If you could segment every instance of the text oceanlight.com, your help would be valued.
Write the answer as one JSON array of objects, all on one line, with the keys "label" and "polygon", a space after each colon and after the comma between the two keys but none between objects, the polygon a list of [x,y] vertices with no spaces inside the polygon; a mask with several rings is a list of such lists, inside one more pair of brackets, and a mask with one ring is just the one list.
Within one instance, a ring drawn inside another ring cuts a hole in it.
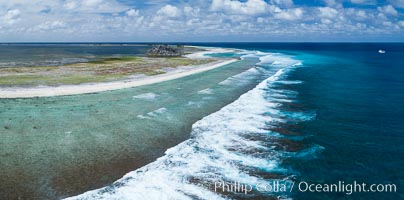
[{"label": "text oceanlight.com", "polygon": [[396,192],[397,188],[395,184],[374,184],[358,183],[357,181],[353,181],[353,183],[346,183],[343,181],[338,181],[338,183],[330,184],[311,184],[304,181],[303,181],[298,184],[298,191],[303,192],[319,192],[317,193],[327,192],[344,193],[348,195],[350,195],[353,193],[359,193],[363,192],[364,193],[371,192],[375,193],[388,192]]},{"label": "text oceanlight.com", "polygon": [[287,192],[320,193],[343,193],[347,195],[350,195],[354,193],[392,193],[397,191],[397,185],[389,183],[385,184],[369,184],[355,181],[348,183],[341,181],[334,183],[326,184],[328,183],[311,183],[304,181],[297,182],[289,181],[275,181],[263,183],[251,184],[244,184],[240,182],[231,182],[219,181],[214,183],[214,188],[215,192],[220,192],[241,193],[248,194],[256,191],[266,193],[283,193]]}]

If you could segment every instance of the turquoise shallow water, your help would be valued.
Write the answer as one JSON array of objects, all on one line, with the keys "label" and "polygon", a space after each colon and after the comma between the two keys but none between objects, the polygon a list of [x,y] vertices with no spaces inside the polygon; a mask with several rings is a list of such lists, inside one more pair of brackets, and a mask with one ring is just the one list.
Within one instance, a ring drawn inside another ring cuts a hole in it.
[{"label": "turquoise shallow water", "polygon": [[[152,161],[163,154],[165,150],[188,138],[191,126],[195,121],[227,104],[249,89],[254,86],[253,76],[251,81],[240,83],[231,87],[218,85],[218,83],[251,67],[257,61],[245,60],[218,69],[172,81],[141,87],[97,94],[57,97],[28,99],[0,100],[0,114],[1,130],[0,151],[2,155],[2,161],[0,165],[1,173],[0,177],[1,181],[2,199],[21,197],[26,198],[32,197],[45,198],[65,197],[99,187],[116,180],[129,171]],[[209,88],[213,90],[204,90]]]}]

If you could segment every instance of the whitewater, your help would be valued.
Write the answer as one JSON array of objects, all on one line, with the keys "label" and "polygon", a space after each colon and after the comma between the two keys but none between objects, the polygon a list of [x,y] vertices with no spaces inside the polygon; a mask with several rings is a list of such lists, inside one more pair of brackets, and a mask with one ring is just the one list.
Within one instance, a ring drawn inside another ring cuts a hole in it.
[{"label": "whitewater", "polygon": [[[255,88],[242,95],[236,100],[214,113],[207,116],[193,124],[189,139],[167,150],[164,156],[145,166],[129,173],[111,185],[73,197],[67,198],[68,200],[83,199],[233,199],[245,194],[227,193],[219,193],[214,190],[214,183],[219,181],[234,182],[254,185],[260,183],[264,184],[274,180],[282,180],[289,184],[294,174],[274,178],[266,175],[277,173],[285,173],[288,169],[283,168],[280,164],[285,157],[299,155],[278,148],[280,144],[277,139],[284,138],[282,134],[271,129],[290,120],[312,120],[316,114],[301,112],[283,112],[280,108],[283,103],[290,103],[295,101],[297,95],[295,91],[282,89],[276,86],[288,84],[302,84],[300,80],[286,80],[289,73],[297,68],[304,66],[302,62],[284,54],[243,51],[241,58],[257,58],[261,61],[247,71],[229,78],[219,84],[224,85],[240,83],[252,74],[259,74],[267,76],[262,82],[258,83]],[[271,196],[282,198],[288,198],[288,194],[280,194],[268,193],[258,195]],[[133,97],[140,98],[154,99],[157,95],[151,94]],[[203,90],[201,94],[210,95],[215,94],[209,90]],[[255,190],[252,195],[257,195]]]}]

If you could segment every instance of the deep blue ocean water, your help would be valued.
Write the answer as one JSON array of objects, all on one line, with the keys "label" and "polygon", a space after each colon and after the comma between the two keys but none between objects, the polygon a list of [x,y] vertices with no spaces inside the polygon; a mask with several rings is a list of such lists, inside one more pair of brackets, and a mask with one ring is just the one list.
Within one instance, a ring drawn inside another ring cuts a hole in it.
[{"label": "deep blue ocean water", "polygon": [[[300,106],[307,110],[315,111],[316,115],[314,120],[301,123],[294,130],[304,136],[303,143],[308,144],[317,144],[324,148],[318,153],[307,157],[291,158],[283,164],[297,173],[297,181],[306,181],[312,183],[337,183],[341,181],[348,183],[355,181],[370,184],[397,184],[397,193],[356,193],[349,195],[342,193],[308,193],[296,192],[293,196],[297,199],[398,199],[403,198],[404,174],[404,79],[404,44],[400,43],[226,43],[224,44],[200,44],[210,46],[216,46],[283,53],[293,55],[298,59],[303,61],[304,66],[289,74],[289,78],[293,80],[301,80],[302,84],[292,85],[291,89],[298,92],[298,99]],[[385,54],[378,53],[379,49],[386,50]]]}]

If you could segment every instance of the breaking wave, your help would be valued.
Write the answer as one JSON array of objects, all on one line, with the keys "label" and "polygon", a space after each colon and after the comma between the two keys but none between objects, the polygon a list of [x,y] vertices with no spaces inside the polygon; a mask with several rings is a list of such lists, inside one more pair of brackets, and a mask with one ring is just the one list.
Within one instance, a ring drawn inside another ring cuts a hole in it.
[{"label": "breaking wave", "polygon": [[[97,190],[87,192],[81,195],[68,199],[223,199],[233,199],[240,196],[249,197],[235,192],[215,192],[213,186],[215,182],[222,181],[256,185],[258,183],[266,184],[270,181],[279,180],[289,183],[293,174],[281,166],[284,157],[299,156],[299,152],[307,152],[316,151],[317,147],[306,147],[288,137],[292,133],[281,125],[291,121],[298,122],[312,119],[316,116],[314,112],[282,110],[283,103],[294,103],[297,98],[297,92],[281,87],[290,84],[301,84],[296,80],[285,80],[289,72],[303,63],[285,55],[259,52],[250,52],[243,57],[256,57],[260,59],[259,63],[248,71],[232,77],[220,84],[229,84],[235,80],[243,80],[252,73],[259,73],[263,70],[270,72],[276,72],[268,76],[253,89],[242,95],[235,101],[216,112],[205,117],[193,125],[190,139],[183,142],[178,145],[167,150],[164,156],[145,166],[129,173],[111,185]],[[288,194],[259,193],[255,191],[251,193],[251,197],[269,196],[286,198]],[[151,117],[166,111],[162,108],[142,117]],[[203,94],[211,93],[204,89]]]},{"label": "breaking wave", "polygon": [[158,95],[154,93],[143,93],[145,94],[141,94],[134,96],[133,95],[133,99],[142,99],[152,101],[150,100],[154,100],[160,95]]}]

